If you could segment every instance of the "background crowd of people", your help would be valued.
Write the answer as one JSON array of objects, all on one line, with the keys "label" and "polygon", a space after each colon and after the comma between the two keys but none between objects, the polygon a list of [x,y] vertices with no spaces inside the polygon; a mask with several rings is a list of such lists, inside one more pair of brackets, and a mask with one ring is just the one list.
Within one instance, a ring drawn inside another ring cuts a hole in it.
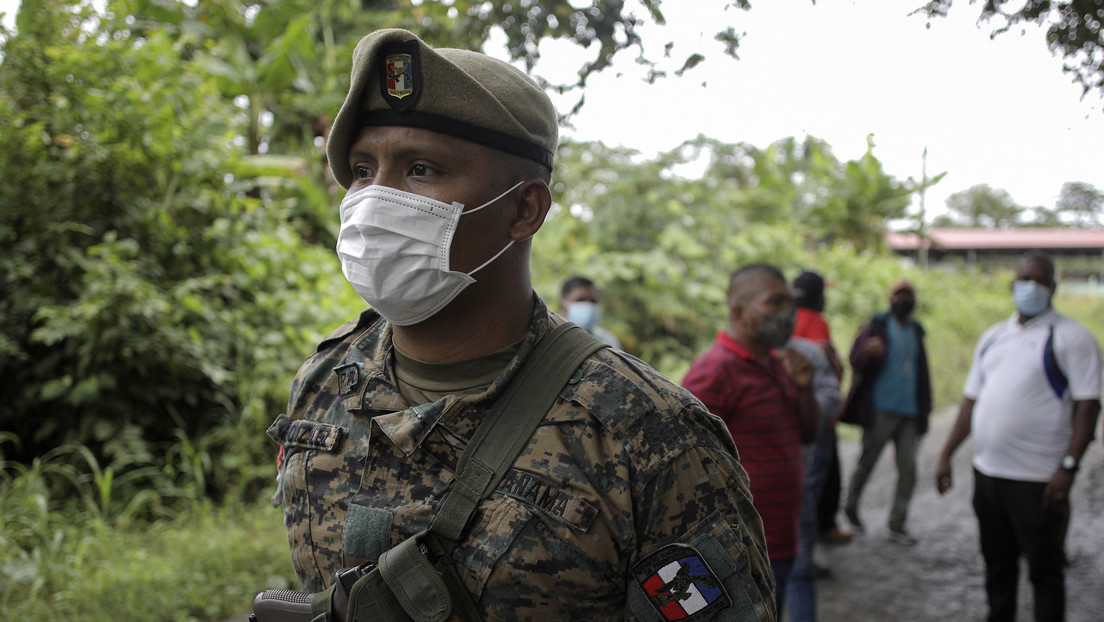
[{"label": "background crowd of people", "polygon": [[[861,452],[847,484],[843,513],[855,534],[868,532],[859,512],[861,495],[887,443],[893,442],[897,479],[886,531],[888,541],[908,547],[919,541],[906,529],[910,503],[918,480],[917,455],[932,409],[931,377],[923,327],[913,316],[918,291],[910,281],[899,280],[889,288],[888,307],[863,324],[850,349],[850,389],[840,402],[842,367],[824,317],[823,276],[803,271],[788,288],[780,270],[758,263],[736,271],[729,286],[729,326],[719,332],[715,345],[694,362],[682,383],[728,424],[750,478],[752,492],[766,529],[779,615],[787,609],[793,622],[816,620],[816,575],[816,541],[844,544],[854,536],[834,523],[840,499],[839,474],[836,423],[856,424],[862,428]],[[1063,538],[1069,517],[1068,494],[1082,457],[1091,442],[1100,407],[1101,349],[1093,334],[1052,307],[1056,268],[1050,256],[1032,251],[1019,260],[1011,290],[1014,315],[986,331],[978,341],[957,418],[933,476],[941,494],[952,486],[950,456],[969,434],[975,435],[975,508],[986,569],[985,584],[991,622],[1015,620],[1020,557],[1026,558],[1037,622],[1065,619]],[[808,435],[808,423],[819,421],[819,435]],[[793,477],[803,464],[805,478]]]}]

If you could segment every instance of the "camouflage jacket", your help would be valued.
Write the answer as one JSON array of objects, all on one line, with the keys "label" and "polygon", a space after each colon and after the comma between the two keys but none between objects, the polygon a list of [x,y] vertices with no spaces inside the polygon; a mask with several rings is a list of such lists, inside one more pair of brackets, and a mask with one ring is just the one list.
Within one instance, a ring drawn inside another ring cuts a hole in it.
[{"label": "camouflage jacket", "polygon": [[[689,393],[632,356],[606,348],[588,358],[570,380],[495,493],[483,500],[451,557],[482,615],[488,620],[671,619],[774,620],[774,590],[760,518],[753,507],[745,474],[726,426]],[[533,319],[512,363],[486,391],[413,406],[404,402],[393,379],[392,326],[370,311],[331,334],[301,368],[293,384],[288,415],[281,415],[268,432],[284,449],[275,501],[283,505],[293,564],[304,591],[323,590],[338,569],[372,559],[428,526],[450,488],[458,458],[487,410],[540,338],[561,320],[537,297]]]}]

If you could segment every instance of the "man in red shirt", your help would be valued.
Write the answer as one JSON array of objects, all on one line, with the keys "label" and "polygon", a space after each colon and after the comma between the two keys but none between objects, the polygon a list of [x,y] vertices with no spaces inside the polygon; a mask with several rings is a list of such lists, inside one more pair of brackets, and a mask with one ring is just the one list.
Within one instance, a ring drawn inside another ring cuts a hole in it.
[{"label": "man in red shirt", "polygon": [[742,465],[748,473],[755,507],[763,520],[780,618],[788,579],[798,547],[800,510],[805,476],[800,444],[815,441],[820,424],[819,411],[812,388],[813,368],[808,360],[793,350],[774,351],[788,342],[794,330],[795,300],[782,273],[775,266],[754,263],[733,273],[728,290],[729,327],[719,332],[715,344],[693,363],[682,383],[716,415],[724,420],[736,443]]}]

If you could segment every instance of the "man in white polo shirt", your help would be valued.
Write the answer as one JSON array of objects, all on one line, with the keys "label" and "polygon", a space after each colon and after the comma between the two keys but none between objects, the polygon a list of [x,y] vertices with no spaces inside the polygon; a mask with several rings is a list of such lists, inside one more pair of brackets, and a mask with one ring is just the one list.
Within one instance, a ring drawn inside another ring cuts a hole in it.
[{"label": "man in white polo shirt", "polygon": [[1017,314],[987,330],[977,344],[956,421],[942,451],[935,473],[937,490],[942,494],[952,487],[951,456],[966,437],[973,433],[975,482],[973,505],[978,519],[981,549],[986,565],[986,586],[990,622],[1015,621],[1020,555],[1027,559],[1034,592],[1035,621],[1062,621],[1066,612],[1061,537],[1063,517],[1080,459],[1090,443],[1100,407],[1102,360],[1100,345],[1087,329],[1050,307],[1056,283],[1053,261],[1045,254],[1034,252],[1023,255],[1017,266],[1012,291]]}]

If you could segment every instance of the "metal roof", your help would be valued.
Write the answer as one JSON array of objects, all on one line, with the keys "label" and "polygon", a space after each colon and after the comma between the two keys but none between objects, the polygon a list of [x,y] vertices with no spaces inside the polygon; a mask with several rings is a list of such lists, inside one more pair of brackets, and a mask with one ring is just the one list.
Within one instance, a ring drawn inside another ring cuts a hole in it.
[{"label": "metal roof", "polygon": [[[990,249],[1038,250],[1055,249],[1104,249],[1104,229],[1052,228],[1035,228],[988,229],[978,228],[933,228],[928,231],[932,247],[948,250]],[[912,233],[888,232],[886,240],[890,248],[901,251],[916,250],[919,246],[919,237]]]}]

